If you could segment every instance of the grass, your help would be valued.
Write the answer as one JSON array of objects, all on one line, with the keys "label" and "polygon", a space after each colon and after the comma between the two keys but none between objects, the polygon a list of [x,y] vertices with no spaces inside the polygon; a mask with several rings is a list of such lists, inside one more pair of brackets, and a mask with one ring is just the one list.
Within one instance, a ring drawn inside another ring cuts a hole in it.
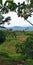
[{"label": "grass", "polygon": [[[1,63],[2,63],[2,60],[4,62],[3,65],[16,65],[17,62],[22,62],[24,60],[23,58],[25,57],[26,58],[26,56],[24,56],[23,54],[21,55],[21,54],[18,54],[16,53],[16,48],[15,47],[16,44],[21,44],[24,43],[27,37],[29,37],[32,36],[33,37],[33,32],[23,32],[22,31],[20,32],[20,31],[15,31],[15,35],[14,35],[14,32],[11,31],[5,31],[6,34],[6,39],[5,42],[4,42],[0,45],[0,65],[2,65]],[[28,59],[26,59],[26,62],[28,62]],[[32,64],[31,65],[33,65],[33,63],[31,62]],[[7,64],[6,64],[7,61]],[[16,35],[16,37],[15,36]],[[5,60],[5,61],[4,61]],[[30,61],[30,60],[29,60]],[[27,64],[26,65],[27,65]],[[30,64],[29,65],[30,65]]]}]

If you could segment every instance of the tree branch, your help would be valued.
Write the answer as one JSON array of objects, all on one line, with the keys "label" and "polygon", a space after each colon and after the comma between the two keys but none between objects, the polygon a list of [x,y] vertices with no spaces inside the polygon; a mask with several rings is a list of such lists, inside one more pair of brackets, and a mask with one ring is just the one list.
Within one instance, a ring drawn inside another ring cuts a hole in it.
[{"label": "tree branch", "polygon": [[25,20],[33,26],[33,24],[29,21],[25,19]]},{"label": "tree branch", "polygon": [[0,26],[0,28],[2,28],[6,29],[6,27],[2,26]]}]

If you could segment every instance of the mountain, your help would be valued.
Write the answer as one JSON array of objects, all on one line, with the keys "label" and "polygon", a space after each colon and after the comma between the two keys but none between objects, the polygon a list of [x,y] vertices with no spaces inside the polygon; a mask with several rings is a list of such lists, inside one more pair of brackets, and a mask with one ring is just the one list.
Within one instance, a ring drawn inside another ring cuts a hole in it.
[{"label": "mountain", "polygon": [[17,26],[13,26],[15,27],[10,27],[7,29],[11,30],[12,29],[14,31],[24,31],[22,30],[27,31],[33,31],[33,26],[25,27]]},{"label": "mountain", "polygon": [[0,30],[8,30],[19,31],[24,31],[22,30],[27,31],[33,31],[33,26],[25,27],[17,26],[13,26],[15,27],[7,27],[6,29],[4,28],[0,28]]}]

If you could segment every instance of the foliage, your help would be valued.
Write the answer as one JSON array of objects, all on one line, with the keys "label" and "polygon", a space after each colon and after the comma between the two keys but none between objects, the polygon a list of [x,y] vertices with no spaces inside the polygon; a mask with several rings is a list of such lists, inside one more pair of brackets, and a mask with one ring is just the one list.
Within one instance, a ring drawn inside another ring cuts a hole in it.
[{"label": "foliage", "polygon": [[8,52],[1,52],[0,55],[3,56],[7,57],[8,58],[9,57]]},{"label": "foliage", "polygon": [[24,47],[25,52],[23,53],[27,54],[27,56],[32,58],[33,60],[33,37],[28,37],[24,45],[25,49]]},{"label": "foliage", "polygon": [[24,43],[22,44],[17,44],[16,47],[16,52],[19,53],[26,55],[28,56],[26,57],[29,57],[33,59],[33,37],[28,37]]},{"label": "foliage", "polygon": [[33,0],[30,0],[31,4],[33,4]]},{"label": "foliage", "polygon": [[[17,4],[12,0],[6,0],[4,4],[1,4],[2,0],[0,0],[0,5],[1,3],[0,10],[1,15],[2,14],[6,13],[5,14],[9,12],[9,11],[13,11],[17,13],[18,17],[23,17],[24,19],[25,20],[32,25],[33,25],[30,21],[27,20],[29,16],[30,18],[32,14],[33,16],[32,11],[33,13],[33,0],[30,0],[30,2],[29,4],[25,4],[25,1],[23,1],[23,3],[18,2],[18,4]],[[8,20],[11,20],[7,18],[7,22],[6,20],[2,21],[1,25],[2,24],[5,24],[3,23],[8,22]],[[27,0],[28,1],[29,3],[29,0]],[[8,2],[8,6],[7,4]]]},{"label": "foliage", "polygon": [[[33,65],[33,59],[31,59],[33,56],[29,55],[26,49],[27,49],[27,47],[29,48],[28,50],[30,52],[29,49],[32,51],[31,49],[30,46],[32,46],[33,49],[33,45],[32,44],[33,44],[33,32],[26,32],[24,33],[21,31],[21,32],[18,31],[18,32],[15,32],[16,36],[17,39],[18,37],[23,36],[24,37],[24,36],[26,37],[26,36],[29,36],[25,41],[22,42],[22,41],[20,41],[16,39],[14,37],[12,37],[12,35],[14,36],[14,34],[12,33],[12,31],[9,31],[8,30],[4,32],[6,33],[6,39],[5,42],[4,41],[2,45],[0,45],[0,63],[1,63],[1,61],[4,61],[5,60],[6,62],[5,63],[9,65],[17,65],[13,63],[15,61],[15,63],[17,63],[17,64],[21,62],[24,63],[24,64],[21,65]],[[17,45],[20,52],[16,53],[16,48],[15,47]],[[31,38],[29,34],[31,34]],[[9,62],[7,63],[7,61]],[[10,39],[10,41],[9,40]],[[29,39],[27,40],[27,39]],[[30,43],[30,42],[32,42]],[[21,51],[23,51],[21,52]],[[28,34],[28,35],[27,34]],[[29,44],[28,44],[29,43]],[[29,45],[29,46],[28,45]],[[27,47],[26,47],[27,46]],[[26,48],[25,47],[26,47]],[[22,49],[21,49],[22,48]],[[26,53],[27,52],[27,53]],[[9,63],[9,64],[8,64]],[[10,64],[11,63],[11,64]],[[4,65],[5,65],[5,64]]]},{"label": "foliage", "polygon": [[2,4],[2,0],[0,0],[0,4]]},{"label": "foliage", "polygon": [[0,31],[0,44],[4,42],[6,38],[5,32],[4,31]]}]

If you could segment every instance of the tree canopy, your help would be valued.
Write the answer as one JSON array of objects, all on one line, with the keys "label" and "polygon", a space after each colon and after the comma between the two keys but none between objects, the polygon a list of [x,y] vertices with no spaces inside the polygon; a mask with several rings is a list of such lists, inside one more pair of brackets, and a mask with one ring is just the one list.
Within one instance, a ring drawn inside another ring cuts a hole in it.
[{"label": "tree canopy", "polygon": [[[18,4],[17,4],[12,0],[6,0],[4,4],[3,5],[2,0],[0,0],[0,16],[1,20],[0,21],[0,25],[6,23],[4,22],[9,22],[10,18],[11,17],[8,17],[4,19],[5,18],[1,15],[5,13],[5,14],[9,12],[10,11],[16,12],[18,16],[19,17],[23,17],[24,19],[25,20],[33,26],[33,25],[28,19],[28,17],[32,17],[33,13],[33,0],[25,0],[27,1],[27,5],[24,0],[23,3],[18,2]],[[29,4],[29,2],[30,2],[30,3]]]},{"label": "tree canopy", "polygon": [[27,59],[29,56],[32,60],[33,58],[33,37],[28,37],[24,43],[20,44],[16,44],[16,53],[20,53],[27,56]]}]

